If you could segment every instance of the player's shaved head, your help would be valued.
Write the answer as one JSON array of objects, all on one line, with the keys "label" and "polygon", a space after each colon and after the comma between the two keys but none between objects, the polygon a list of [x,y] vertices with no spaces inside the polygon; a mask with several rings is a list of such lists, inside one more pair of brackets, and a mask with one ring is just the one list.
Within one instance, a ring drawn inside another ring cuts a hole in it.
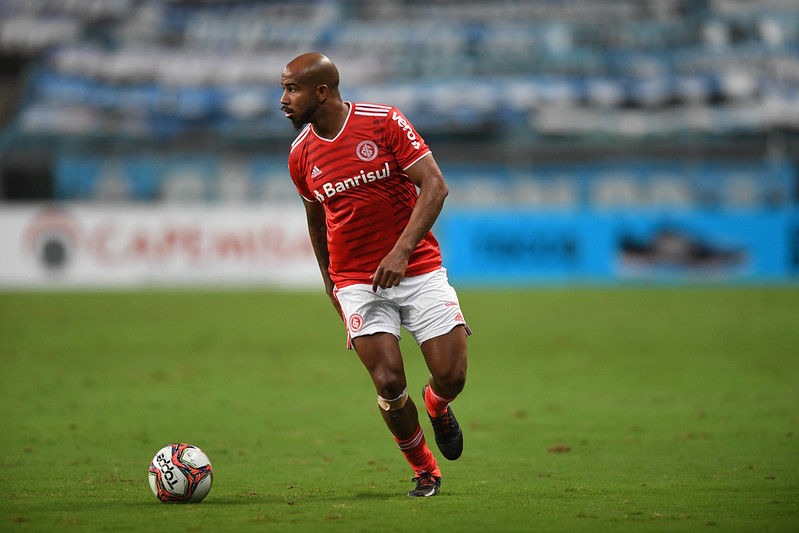
[{"label": "player's shaved head", "polygon": [[332,139],[343,125],[349,111],[349,105],[343,102],[339,93],[339,73],[333,62],[327,56],[317,53],[306,53],[295,58],[286,65],[281,76],[281,85],[284,90],[281,100],[281,108],[297,129],[308,123],[312,123],[316,132],[323,136],[327,134]]},{"label": "player's shaved head", "polygon": [[299,81],[305,84],[312,86],[326,85],[329,89],[334,90],[338,88],[339,82],[339,74],[335,65],[329,58],[322,54],[318,53],[306,53],[295,58],[286,66],[284,72],[290,72]]}]

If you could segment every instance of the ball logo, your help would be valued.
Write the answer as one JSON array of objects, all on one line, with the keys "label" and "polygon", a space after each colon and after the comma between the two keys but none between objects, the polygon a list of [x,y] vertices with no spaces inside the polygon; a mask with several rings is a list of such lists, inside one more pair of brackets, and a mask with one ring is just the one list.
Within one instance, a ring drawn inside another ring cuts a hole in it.
[{"label": "ball logo", "polygon": [[366,161],[370,161],[374,160],[377,156],[378,152],[377,146],[374,142],[369,140],[365,140],[358,144],[356,150],[356,154],[361,160]]},{"label": "ball logo", "polygon": [[167,458],[164,454],[159,454],[156,458],[157,465],[162,473],[162,481],[169,486],[169,490],[173,491],[177,482],[177,478],[174,472],[174,468],[171,461],[171,458]]},{"label": "ball logo", "polygon": [[361,315],[357,314],[350,315],[349,324],[350,330],[352,333],[357,332],[362,328],[363,324],[363,319]]}]

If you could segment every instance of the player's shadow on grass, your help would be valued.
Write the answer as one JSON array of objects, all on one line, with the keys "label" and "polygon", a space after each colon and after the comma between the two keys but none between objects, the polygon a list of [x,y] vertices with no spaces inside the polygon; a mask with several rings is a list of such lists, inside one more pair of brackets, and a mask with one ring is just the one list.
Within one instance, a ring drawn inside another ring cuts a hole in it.
[{"label": "player's shadow on grass", "polygon": [[361,492],[356,494],[309,494],[299,495],[295,498],[289,498],[272,495],[265,495],[251,496],[240,498],[224,498],[209,500],[201,504],[240,505],[256,503],[261,504],[270,504],[301,505],[305,503],[319,502],[364,501],[384,501],[394,499],[405,495],[401,493],[367,492]]},{"label": "player's shadow on grass", "polygon": [[[356,500],[388,500],[396,498],[398,495],[394,493],[367,492],[366,492],[361,492],[350,497],[347,499]],[[398,494],[401,496],[403,494]]]},{"label": "player's shadow on grass", "polygon": [[274,495],[257,495],[259,496],[236,497],[210,498],[197,505],[209,506],[213,505],[230,506],[260,504],[267,504],[284,505],[289,502],[285,498]]},{"label": "player's shadow on grass", "polygon": [[274,495],[268,494],[250,495],[239,497],[234,497],[209,498],[198,504],[174,504],[177,505],[215,505],[230,506],[260,504],[293,505],[300,505],[307,503],[326,501],[367,501],[390,500],[398,497],[398,494],[393,493],[371,492],[360,492],[360,493],[348,495],[318,494],[310,494],[298,495],[294,498],[288,498],[284,496]]}]

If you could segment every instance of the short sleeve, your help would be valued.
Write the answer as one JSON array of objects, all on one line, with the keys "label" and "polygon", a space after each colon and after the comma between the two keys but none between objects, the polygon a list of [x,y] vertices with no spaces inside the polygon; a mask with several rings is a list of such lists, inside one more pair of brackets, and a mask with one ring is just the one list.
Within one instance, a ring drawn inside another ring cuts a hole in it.
[{"label": "short sleeve", "polygon": [[407,169],[424,156],[430,153],[430,150],[423,139],[414,128],[411,124],[398,109],[392,108],[388,115],[385,130],[386,143],[393,152],[398,163],[403,171]]},{"label": "short sleeve", "polygon": [[288,162],[289,173],[294,184],[302,198],[309,202],[313,201],[313,196],[307,186],[307,184],[303,178],[301,173],[294,158],[290,156]]}]

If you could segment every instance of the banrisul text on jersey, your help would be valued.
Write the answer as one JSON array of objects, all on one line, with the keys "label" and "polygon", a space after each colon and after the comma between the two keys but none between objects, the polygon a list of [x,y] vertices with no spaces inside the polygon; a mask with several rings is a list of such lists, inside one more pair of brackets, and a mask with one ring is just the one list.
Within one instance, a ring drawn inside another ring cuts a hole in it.
[{"label": "banrisul text on jersey", "polygon": [[327,198],[333,197],[336,193],[343,192],[351,188],[390,177],[390,168],[387,161],[381,169],[370,171],[360,170],[359,174],[334,183],[324,183],[321,189],[316,189],[312,192],[318,201],[324,203]]}]

